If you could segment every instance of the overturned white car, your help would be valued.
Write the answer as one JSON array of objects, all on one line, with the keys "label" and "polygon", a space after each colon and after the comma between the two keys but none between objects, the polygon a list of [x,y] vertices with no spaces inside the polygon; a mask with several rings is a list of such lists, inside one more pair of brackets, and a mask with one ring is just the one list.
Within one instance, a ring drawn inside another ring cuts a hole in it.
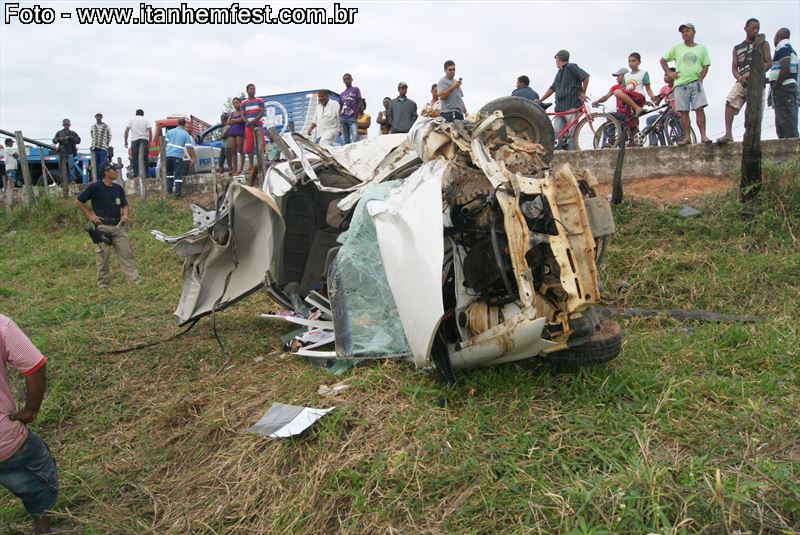
[{"label": "overturned white car", "polygon": [[547,117],[537,106],[511,96],[486,105],[476,120],[448,124],[439,118],[420,118],[409,134],[387,135],[341,147],[322,148],[298,134],[286,134],[279,143],[287,161],[270,169],[262,192],[234,181],[211,212],[194,206],[195,230],[173,238],[154,231],[157,238],[173,245],[185,262],[183,291],[176,313],[182,324],[227,306],[262,287],[294,314],[275,316],[308,327],[323,336],[302,338],[311,345],[294,344],[298,354],[337,359],[406,358],[420,368],[438,368],[447,380],[453,380],[452,369],[492,365],[534,357],[570,364],[601,362],[617,357],[621,347],[619,325],[593,312],[600,299],[596,265],[615,226],[607,199],[595,195],[596,180],[589,171],[577,171],[567,165],[551,170],[553,132]]}]

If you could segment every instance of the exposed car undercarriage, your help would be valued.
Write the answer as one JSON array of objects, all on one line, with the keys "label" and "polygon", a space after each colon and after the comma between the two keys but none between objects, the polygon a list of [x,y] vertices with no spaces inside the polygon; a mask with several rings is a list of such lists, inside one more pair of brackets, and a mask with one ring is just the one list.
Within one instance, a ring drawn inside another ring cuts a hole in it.
[{"label": "exposed car undercarriage", "polygon": [[[589,170],[575,171],[569,164],[551,170],[552,149],[545,149],[549,123],[533,110],[524,121],[504,117],[502,102],[496,112],[488,104],[475,121],[447,123],[437,118],[419,118],[408,135],[389,135],[340,147],[322,148],[297,133],[275,139],[287,160],[270,169],[261,192],[234,180],[211,213],[194,206],[196,228],[183,236],[170,237],[154,232],[157,238],[171,244],[184,259],[184,290],[176,313],[182,323],[223,308],[262,286],[292,314],[279,316],[324,334],[301,339],[292,348],[302,355],[321,358],[353,359],[398,357],[413,361],[418,368],[436,367],[451,381],[453,369],[486,366],[538,356],[561,362],[596,362],[613,359],[619,352],[619,327],[592,311],[600,299],[597,264],[615,227],[607,199],[595,195],[596,180]],[[318,350],[332,341],[335,351]]]}]

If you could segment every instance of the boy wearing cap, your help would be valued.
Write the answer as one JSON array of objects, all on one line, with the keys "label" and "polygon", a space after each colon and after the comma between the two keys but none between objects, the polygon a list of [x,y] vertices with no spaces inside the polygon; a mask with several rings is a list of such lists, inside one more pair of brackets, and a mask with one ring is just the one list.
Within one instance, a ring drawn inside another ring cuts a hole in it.
[{"label": "boy wearing cap", "polygon": [[77,145],[82,141],[77,133],[70,129],[71,123],[69,119],[65,118],[62,122],[62,129],[57,132],[53,139],[53,143],[58,145],[58,150],[60,158],[65,158],[68,174],[68,178],[73,182],[77,182],[78,178],[74,161],[74,155],[77,154]]},{"label": "boy wearing cap", "polygon": [[[674,46],[661,58],[660,63],[665,75],[674,82],[674,94],[677,110],[680,116],[685,137],[677,142],[678,145],[687,145],[692,141],[688,136],[691,126],[689,111],[694,110],[696,114],[696,120],[702,143],[712,143],[706,134],[704,107],[708,105],[703,88],[703,81],[707,74],[710,64],[710,59],[707,49],[694,41],[696,31],[694,25],[690,23],[686,23],[679,26],[683,42]],[[668,63],[675,60],[676,72],[671,72]]]},{"label": "boy wearing cap", "polygon": [[[391,125],[390,133],[407,133],[418,117],[417,112],[417,106],[415,102],[407,97],[407,91],[408,85],[404,82],[398,83],[398,97],[392,100],[387,111],[387,119]],[[442,115],[444,115],[444,105],[443,103]]]},{"label": "boy wearing cap", "polygon": [[91,142],[90,149],[93,153],[95,157],[95,167],[94,172],[96,181],[101,180],[100,170],[108,159],[108,150],[111,138],[111,134],[109,126],[103,122],[103,117],[102,113],[95,114],[96,123],[90,128]]},{"label": "boy wearing cap", "polygon": [[[621,68],[611,75],[615,77],[617,83],[610,88],[607,94],[600,98],[594,101],[594,105],[602,104],[612,96],[616,97],[616,105],[617,111],[610,114],[619,121],[628,125],[633,133],[638,129],[638,121],[637,116],[642,107],[645,103],[643,96],[634,90],[625,89],[625,76],[629,72],[627,68]],[[604,147],[608,132],[604,130],[604,137],[603,141]]]},{"label": "boy wearing cap", "polygon": [[[558,71],[551,85],[542,96],[540,102],[546,101],[555,92],[555,112],[563,112],[577,108],[585,101],[589,80],[589,75],[576,64],[569,62],[570,54],[567,50],[558,50],[554,57]],[[553,121],[556,135],[564,129],[568,123],[574,119],[578,112],[562,116],[556,116]],[[574,149],[574,142],[572,136],[573,127],[569,133],[567,148],[570,150]]]},{"label": "boy wearing cap", "polygon": [[[136,267],[133,252],[130,246],[124,227],[128,222],[129,208],[124,189],[118,184],[114,182],[119,176],[118,171],[122,166],[107,161],[100,170],[102,174],[102,181],[93,182],[76,197],[76,206],[95,224],[98,231],[107,235],[112,241],[111,245],[102,242],[95,244],[96,262],[98,273],[98,286],[106,290],[109,286],[109,261],[110,251],[113,246],[117,254],[121,266],[125,275],[130,282],[140,284],[141,280]],[[91,211],[85,204],[88,200],[92,200]]]}]

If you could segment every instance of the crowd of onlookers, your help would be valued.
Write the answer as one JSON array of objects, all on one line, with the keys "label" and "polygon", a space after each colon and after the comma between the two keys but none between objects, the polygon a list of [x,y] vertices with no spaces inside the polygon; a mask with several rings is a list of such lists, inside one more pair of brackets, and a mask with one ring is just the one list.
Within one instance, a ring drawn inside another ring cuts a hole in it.
[{"label": "crowd of onlookers", "polygon": [[[696,28],[691,22],[679,25],[682,41],[671,48],[660,58],[664,82],[657,94],[653,91],[649,72],[641,68],[642,55],[633,51],[628,58],[628,66],[612,73],[615,81],[606,94],[594,101],[598,106],[613,96],[616,100],[616,111],[610,114],[634,130],[638,128],[638,118],[645,107],[665,103],[679,116],[677,145],[690,144],[691,119],[690,112],[694,110],[701,143],[712,143],[706,132],[705,108],[708,104],[703,85],[712,61],[704,45],[695,42]],[[773,41],[776,50],[771,55],[769,43],[765,39],[763,51],[764,68],[769,86],[768,105],[775,110],[775,125],[778,138],[798,138],[798,55],[789,42],[790,32],[786,27],[776,31]],[[542,104],[554,94],[554,129],[559,133],[572,123],[586,97],[590,75],[571,60],[569,50],[559,50],[554,57],[557,69],[553,82],[541,96],[530,85],[530,78],[525,75],[519,76],[512,94]],[[358,87],[352,87],[353,77],[346,73],[343,78],[345,89],[341,94],[339,105],[326,97],[321,99],[315,120],[307,132],[323,145],[333,145],[339,139],[346,144],[358,139],[354,124],[364,116],[368,126],[370,119],[365,113],[366,103]],[[733,142],[732,125],[734,117],[745,105],[754,44],[760,29],[759,20],[752,18],[745,21],[745,39],[733,47],[731,72],[735,80],[725,102],[725,134],[715,141],[719,143]],[[444,62],[444,76],[431,87],[431,99],[419,114],[429,116],[441,116],[448,122],[464,119],[467,113],[463,98],[462,79],[456,77],[456,64],[451,60]],[[418,105],[407,96],[408,84],[399,82],[397,98],[383,98],[383,108],[376,118],[381,134],[408,132],[418,115]],[[656,144],[658,139],[652,134],[649,143]],[[655,115],[647,118],[648,124],[656,120]],[[571,148],[569,141],[564,148]]]},{"label": "crowd of onlookers", "polygon": [[[650,106],[665,104],[681,119],[675,122],[678,146],[690,143],[691,123],[690,112],[694,110],[700,143],[712,143],[706,132],[705,108],[708,104],[704,83],[712,61],[706,47],[695,41],[696,29],[690,22],[678,26],[682,41],[671,48],[660,58],[664,84],[657,93],[653,92],[651,74],[641,67],[642,57],[635,51],[628,56],[627,66],[613,72],[614,82],[606,93],[593,102],[598,106],[614,96],[617,110],[609,113],[635,131],[639,128],[639,116]],[[456,63],[450,60],[444,62],[443,76],[430,87],[431,98],[420,110],[415,101],[408,97],[408,84],[398,82],[396,98],[384,97],[376,119],[381,134],[408,132],[419,116],[441,117],[446,121],[463,120],[467,114],[461,77],[456,78]],[[373,120],[367,112],[367,102],[359,87],[353,85],[353,76],[347,72],[342,79],[344,86],[336,101],[327,90],[320,90],[313,120],[304,131],[322,146],[346,144],[365,138]],[[590,75],[572,60],[568,50],[559,50],[554,57],[557,70],[553,81],[541,96],[531,87],[529,76],[519,75],[512,95],[530,100],[543,106],[554,95],[553,122],[556,133],[564,133],[560,147],[573,148],[571,137],[578,114],[586,98]],[[765,40],[763,47],[764,68],[769,86],[767,103],[774,109],[777,138],[798,138],[798,55],[790,43],[790,30],[781,27],[773,37],[774,54]],[[256,86],[248,84],[245,98],[232,98],[230,112],[221,116],[223,145],[219,167],[227,167],[234,173],[248,173],[254,166],[256,127],[261,130],[260,138],[270,160],[279,157],[273,143],[266,147],[263,132],[264,100],[255,96]],[[759,20],[752,18],[745,21],[743,41],[732,47],[731,68],[734,82],[725,102],[724,134],[716,140],[719,144],[733,141],[732,128],[733,119],[745,105],[755,41],[760,29]],[[193,141],[180,125],[167,133],[166,162],[169,189],[180,195],[185,158],[195,159],[190,147]],[[141,109],[125,128],[124,141],[127,150],[130,135],[130,156],[134,176],[139,176],[141,161],[147,162],[153,132]],[[69,119],[65,119],[52,141],[58,145],[59,154],[66,159],[69,180],[76,182],[80,179],[74,161],[81,138],[71,129]],[[98,171],[109,158],[111,131],[99,112],[90,131],[90,148]],[[6,139],[4,154],[6,173],[12,183],[17,184],[18,155],[11,139]],[[657,144],[660,140],[650,131],[650,144]],[[648,125],[658,118],[654,114],[645,118]]]}]

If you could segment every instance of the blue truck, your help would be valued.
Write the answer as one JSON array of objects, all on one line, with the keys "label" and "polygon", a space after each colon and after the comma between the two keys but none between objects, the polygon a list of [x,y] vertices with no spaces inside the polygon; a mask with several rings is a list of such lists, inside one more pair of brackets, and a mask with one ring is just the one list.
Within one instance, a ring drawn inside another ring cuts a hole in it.
[{"label": "blue truck", "polygon": [[[33,185],[38,185],[43,178],[42,161],[44,161],[47,184],[61,184],[61,175],[58,151],[56,147],[33,139],[23,138],[27,142],[33,144],[33,146],[26,145],[25,149]],[[89,170],[91,158],[88,150],[79,150],[73,159],[76,171],[82,183],[87,183],[89,179]],[[0,174],[5,175],[5,160],[0,149]],[[22,169],[18,165],[17,182],[20,186],[23,182]],[[0,134],[14,138],[12,133],[1,129]],[[15,143],[14,148],[20,150]],[[6,147],[2,145],[1,149]]]}]

